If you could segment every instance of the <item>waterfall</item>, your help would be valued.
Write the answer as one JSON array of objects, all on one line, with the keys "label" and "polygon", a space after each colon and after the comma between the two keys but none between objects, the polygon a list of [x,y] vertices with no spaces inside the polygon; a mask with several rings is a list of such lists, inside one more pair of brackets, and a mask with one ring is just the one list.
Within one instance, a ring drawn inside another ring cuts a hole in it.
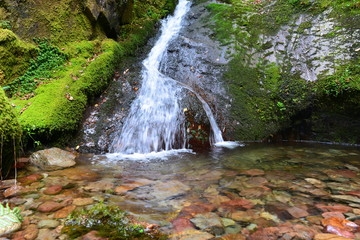
[{"label": "waterfall", "polygon": [[190,2],[186,0],[180,0],[173,15],[162,21],[161,34],[148,56],[143,62],[142,78],[143,80],[138,96],[133,102],[128,116],[124,123],[121,134],[113,140],[110,152],[119,152],[128,154],[137,153],[147,153],[155,151],[168,150],[175,148],[185,148],[185,135],[184,116],[180,107],[178,96],[181,90],[172,81],[168,81],[159,71],[160,62],[171,40],[177,36],[182,26],[183,19],[190,8]]},{"label": "waterfall", "polygon": [[[142,78],[142,84],[137,97],[132,104],[129,114],[125,120],[120,134],[114,138],[109,150],[114,153],[132,154],[137,153],[146,153],[164,151],[175,149],[185,149],[186,139],[185,116],[179,102],[181,98],[181,92],[183,88],[179,82],[170,79],[159,72],[160,63],[167,48],[171,40],[179,34],[185,15],[189,11],[191,3],[187,0],[180,0],[173,15],[162,21],[161,31],[161,35],[150,52],[147,58],[143,61]],[[201,101],[208,116],[214,133],[214,143],[223,142],[220,129],[218,128],[214,118],[208,105],[202,98],[198,96],[199,100]]]}]

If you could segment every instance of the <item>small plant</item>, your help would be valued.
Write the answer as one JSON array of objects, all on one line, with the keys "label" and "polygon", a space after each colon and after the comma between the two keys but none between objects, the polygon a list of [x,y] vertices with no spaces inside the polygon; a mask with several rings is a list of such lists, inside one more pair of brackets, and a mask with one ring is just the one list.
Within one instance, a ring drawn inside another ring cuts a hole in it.
[{"label": "small plant", "polygon": [[130,240],[135,239],[142,240],[167,239],[166,236],[158,232],[148,232],[146,228],[139,224],[124,211],[115,206],[105,205],[102,201],[87,210],[83,209],[75,212],[70,215],[65,222],[65,226],[62,233],[68,234],[71,239],[74,239],[83,235],[93,230],[98,231],[99,235],[107,238],[110,240]]},{"label": "small plant", "polygon": [[17,230],[21,227],[21,223],[23,220],[22,216],[20,214],[20,209],[16,207],[14,209],[10,209],[9,205],[7,204],[5,208],[1,203],[0,205],[0,236],[13,232]]},{"label": "small plant", "polygon": [[11,30],[12,28],[10,21],[2,20],[0,22],[0,28],[4,29],[8,29]]},{"label": "small plant", "polygon": [[285,104],[281,102],[278,101],[276,105],[277,105],[278,109],[281,111],[285,111],[286,109]]},{"label": "small plant", "polygon": [[11,96],[21,96],[25,94],[33,92],[36,88],[39,85],[48,79],[50,79],[52,75],[52,72],[55,68],[60,66],[66,60],[66,56],[61,53],[59,49],[51,45],[47,39],[43,38],[35,38],[34,41],[39,46],[38,55],[35,60],[30,60],[30,65],[25,74],[22,76],[16,79],[7,86],[3,88]]}]

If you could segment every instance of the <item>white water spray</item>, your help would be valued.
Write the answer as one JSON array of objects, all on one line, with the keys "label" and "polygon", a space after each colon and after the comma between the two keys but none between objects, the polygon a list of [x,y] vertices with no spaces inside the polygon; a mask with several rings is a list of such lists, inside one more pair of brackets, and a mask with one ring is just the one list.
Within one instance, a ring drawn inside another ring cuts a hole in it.
[{"label": "white water spray", "polygon": [[186,0],[180,0],[175,10],[174,15],[169,17],[162,22],[161,35],[155,44],[148,56],[143,62],[144,67],[142,73],[142,77],[143,81],[137,99],[135,99],[131,107],[130,112],[123,126],[121,135],[113,140],[110,152],[118,152],[128,154],[157,152],[174,148],[185,148],[185,137],[184,117],[179,104],[177,96],[181,90],[172,82],[167,80],[159,71],[160,62],[171,40],[178,35],[181,28],[184,17],[190,8],[190,2]]},{"label": "white water spray", "polygon": [[[177,82],[168,78],[159,72],[160,63],[167,48],[171,40],[179,34],[185,15],[189,11],[191,3],[187,0],[180,0],[173,15],[162,21],[161,34],[148,56],[143,62],[142,78],[143,80],[138,96],[134,101],[131,107],[130,112],[125,121],[120,135],[115,137],[110,148],[110,152],[126,154],[145,154],[153,152],[160,152],[175,149],[184,149],[186,142],[185,117],[179,103],[182,86]],[[206,102],[197,94],[196,94],[202,103],[209,118],[214,135],[214,143],[223,142],[220,130],[217,125],[210,109]]]}]

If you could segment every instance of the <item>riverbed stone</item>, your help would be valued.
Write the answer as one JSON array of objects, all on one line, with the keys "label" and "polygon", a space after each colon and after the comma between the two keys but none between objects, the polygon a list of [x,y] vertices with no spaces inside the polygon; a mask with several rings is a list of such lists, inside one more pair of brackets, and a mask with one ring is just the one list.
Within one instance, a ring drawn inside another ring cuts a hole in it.
[{"label": "riverbed stone", "polygon": [[171,221],[173,228],[175,231],[176,232],[181,232],[190,229],[194,229],[194,224],[187,218],[181,217],[179,217]]},{"label": "riverbed stone", "polygon": [[18,181],[19,182],[24,186],[27,185],[29,185],[35,182],[39,181],[44,178],[43,177],[41,174],[33,174],[23,177],[19,178]]},{"label": "riverbed stone", "polygon": [[265,174],[265,172],[263,170],[259,169],[250,169],[248,170],[242,171],[239,173],[243,175],[254,176],[261,176]]},{"label": "riverbed stone", "polygon": [[47,188],[43,191],[44,194],[49,195],[55,195],[59,194],[62,190],[62,186],[60,185],[54,185],[52,186],[51,186]]},{"label": "riverbed stone", "polygon": [[56,219],[60,219],[65,218],[71,214],[76,208],[76,206],[72,205],[68,206],[67,206],[55,212],[54,217]]},{"label": "riverbed stone", "polygon": [[37,224],[38,228],[46,228],[53,229],[60,225],[59,221],[50,219],[45,219],[47,220],[43,220],[39,221],[38,226]]},{"label": "riverbed stone", "polygon": [[298,207],[292,207],[287,209],[288,213],[295,218],[300,218],[304,217],[309,216],[309,213],[305,210]]},{"label": "riverbed stone", "polygon": [[13,234],[11,239],[14,240],[33,240],[37,238],[39,231],[38,226],[34,224],[31,224],[27,226],[26,227],[24,230],[17,232]]},{"label": "riverbed stone", "polygon": [[349,240],[349,238],[344,237],[334,234],[323,233],[319,233],[314,236],[314,240]]},{"label": "riverbed stone", "polygon": [[101,179],[101,180],[94,182],[89,183],[88,185],[84,187],[84,190],[92,192],[103,192],[108,191],[113,189],[114,185],[113,179]]},{"label": "riverbed stone", "polygon": [[177,180],[173,180],[169,181],[161,182],[160,181],[155,183],[152,187],[152,192],[151,190],[150,195],[156,199],[161,200],[163,200],[171,198],[180,195],[184,194],[191,189],[190,188],[190,187]]},{"label": "riverbed stone", "polygon": [[204,240],[213,239],[214,237],[215,236],[209,233],[193,229],[189,229],[191,230],[186,230],[181,232],[170,235],[170,240]]},{"label": "riverbed stone", "polygon": [[83,206],[90,205],[94,203],[94,200],[91,198],[76,198],[73,200],[73,204],[76,206]]},{"label": "riverbed stone", "polygon": [[212,234],[216,235],[220,235],[224,233],[224,228],[222,224],[221,218],[215,213],[211,212],[208,213],[198,214],[193,218],[189,220],[195,225],[195,226],[201,230],[209,232]]},{"label": "riverbed stone", "polygon": [[53,212],[58,210],[62,208],[63,206],[64,208],[64,205],[60,203],[52,201],[47,201],[43,203],[38,207],[38,211],[45,213]]},{"label": "riverbed stone", "polygon": [[92,231],[91,231],[81,237],[81,240],[108,240],[108,238],[104,238],[99,236],[99,232],[94,230]]},{"label": "riverbed stone", "polygon": [[87,168],[83,167],[75,167],[73,168],[69,168],[61,170],[55,171],[48,173],[52,176],[64,176],[69,179],[71,180],[78,181],[85,180],[90,181],[94,181],[98,179],[99,179],[99,175],[95,172]]},{"label": "riverbed stone", "polygon": [[57,148],[51,148],[49,149],[41,150],[34,153],[30,156],[30,162],[43,170],[57,170],[74,166],[76,163],[75,161],[76,155],[70,152]]},{"label": "riverbed stone", "polygon": [[11,187],[6,189],[3,193],[4,197],[6,198],[13,197],[21,195],[24,191],[24,187],[17,185],[15,185]]},{"label": "riverbed stone", "polygon": [[185,207],[180,211],[179,216],[191,218],[197,214],[211,212],[216,209],[215,205],[211,204],[195,203],[197,204],[192,204],[188,206]]},{"label": "riverbed stone", "polygon": [[360,203],[360,198],[350,195],[331,195],[332,198],[336,200],[349,202]]},{"label": "riverbed stone", "polygon": [[56,240],[60,234],[55,231],[56,230],[44,229],[40,229],[37,237],[36,240]]}]

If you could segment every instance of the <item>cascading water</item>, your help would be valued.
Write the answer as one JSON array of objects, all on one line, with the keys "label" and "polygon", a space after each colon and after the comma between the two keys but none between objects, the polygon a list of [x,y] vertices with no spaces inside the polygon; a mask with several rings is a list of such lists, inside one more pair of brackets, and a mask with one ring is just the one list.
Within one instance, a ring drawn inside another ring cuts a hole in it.
[{"label": "cascading water", "polygon": [[133,103],[128,116],[123,126],[121,135],[113,140],[110,152],[117,152],[129,154],[136,153],[147,153],[155,151],[168,150],[175,148],[185,148],[185,140],[184,117],[179,104],[178,95],[181,89],[172,81],[167,81],[167,78],[158,71],[164,53],[169,43],[180,31],[184,17],[190,8],[190,2],[186,0],[180,0],[175,10],[174,15],[169,17],[162,22],[161,35],[155,44],[148,56],[143,63],[144,66],[142,74],[143,81],[137,98]]},{"label": "cascading water", "polygon": [[[175,10],[174,15],[169,17],[162,22],[161,35],[155,44],[148,56],[143,62],[142,79],[142,84],[137,97],[134,101],[131,107],[130,112],[123,125],[121,134],[115,137],[110,148],[110,152],[127,154],[156,152],[174,149],[184,149],[186,144],[186,140],[185,117],[179,102],[182,97],[181,95],[184,86],[159,72],[160,64],[166,50],[171,40],[179,34],[185,15],[189,11],[191,3],[187,0],[180,0]],[[208,116],[213,130],[214,138],[213,143],[224,142],[219,129],[208,105],[200,96],[195,93],[203,105],[204,109]],[[193,92],[190,88],[186,88]]]}]

